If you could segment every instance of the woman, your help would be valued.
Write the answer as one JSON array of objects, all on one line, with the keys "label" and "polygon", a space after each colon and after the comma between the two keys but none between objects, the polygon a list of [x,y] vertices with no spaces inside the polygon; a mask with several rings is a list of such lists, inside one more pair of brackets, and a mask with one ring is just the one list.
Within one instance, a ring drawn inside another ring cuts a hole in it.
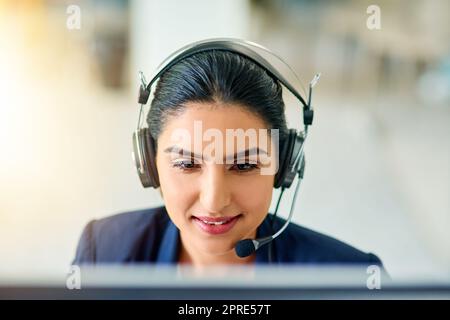
[{"label": "woman", "polygon": [[[335,239],[292,223],[274,241],[243,258],[238,257],[235,251],[236,244],[242,239],[253,239],[272,235],[284,225],[285,220],[268,214],[274,183],[275,173],[261,174],[267,163],[262,161],[262,155],[278,156],[275,145],[257,137],[254,149],[258,150],[258,156],[251,159],[250,154],[244,154],[242,161],[236,161],[240,150],[234,149],[233,161],[225,163],[218,161],[223,153],[228,158],[227,143],[217,145],[211,150],[206,140],[196,144],[190,138],[196,135],[199,123],[202,130],[210,130],[226,138],[228,130],[254,130],[258,132],[277,130],[281,142],[288,135],[281,84],[263,68],[247,57],[233,52],[210,50],[194,54],[174,64],[162,74],[156,87],[147,120],[151,136],[155,142],[157,173],[165,206],[156,208],[120,214],[91,222],[84,228],[73,264],[94,263],[117,263],[140,262],[176,264],[180,263],[201,266],[224,264],[248,264],[273,262],[280,263],[374,264],[382,266],[379,258],[370,253],[365,253]],[[208,148],[210,157],[201,154]],[[174,144],[174,136],[179,138]]]}]

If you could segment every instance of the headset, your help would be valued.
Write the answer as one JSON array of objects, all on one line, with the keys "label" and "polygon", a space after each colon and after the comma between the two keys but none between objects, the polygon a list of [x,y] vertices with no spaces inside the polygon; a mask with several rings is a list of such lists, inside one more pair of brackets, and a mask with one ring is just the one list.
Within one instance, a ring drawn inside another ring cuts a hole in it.
[{"label": "headset", "polygon": [[137,128],[133,134],[133,157],[141,183],[145,188],[149,187],[158,188],[160,184],[156,164],[156,156],[155,143],[148,127],[143,127],[141,122],[144,104],[147,104],[153,84],[160,78],[163,73],[182,60],[201,52],[210,51],[226,51],[241,55],[250,60],[262,68],[271,76],[289,90],[300,102],[303,108],[303,117],[304,129],[301,133],[294,129],[289,129],[285,139],[280,140],[280,147],[278,171],[275,175],[274,188],[281,188],[275,211],[272,218],[272,228],[284,190],[291,186],[296,176],[299,177],[289,215],[283,227],[277,232],[270,236],[258,239],[245,239],[238,242],[235,247],[236,254],[242,258],[249,256],[265,244],[270,244],[269,261],[272,262],[272,249],[271,242],[283,232],[291,221],[294,207],[300,182],[303,178],[305,166],[304,145],[308,131],[308,126],[312,124],[314,113],[311,103],[312,89],[319,79],[320,73],[316,74],[309,85],[309,93],[307,102],[294,87],[282,74],[256,51],[261,50],[276,58],[289,68],[298,81],[298,77],[285,61],[268,49],[256,43],[244,40],[231,38],[213,38],[191,43],[174,52],[162,62],[148,84],[143,73],[139,72],[140,77],[139,98],[140,110]]}]

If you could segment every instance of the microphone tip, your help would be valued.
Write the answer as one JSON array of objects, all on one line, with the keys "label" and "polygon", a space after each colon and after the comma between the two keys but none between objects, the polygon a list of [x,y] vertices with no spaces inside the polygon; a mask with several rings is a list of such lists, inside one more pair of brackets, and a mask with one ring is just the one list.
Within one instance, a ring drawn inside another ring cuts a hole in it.
[{"label": "microphone tip", "polygon": [[235,247],[236,254],[241,258],[244,258],[250,255],[254,252],[256,251],[256,249],[252,240],[250,239],[245,239],[238,242]]}]

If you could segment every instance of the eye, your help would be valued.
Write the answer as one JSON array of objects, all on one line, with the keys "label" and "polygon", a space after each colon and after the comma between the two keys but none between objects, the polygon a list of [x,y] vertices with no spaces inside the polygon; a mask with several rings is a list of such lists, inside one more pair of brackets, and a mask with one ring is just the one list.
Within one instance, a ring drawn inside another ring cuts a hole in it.
[{"label": "eye", "polygon": [[179,161],[172,163],[172,167],[177,168],[183,171],[192,171],[196,169],[200,168],[200,165],[191,160],[181,160],[183,161]]},{"label": "eye", "polygon": [[237,164],[237,163],[233,165],[230,169],[241,173],[242,172],[247,172],[255,170],[259,168],[257,164],[251,163],[245,162],[247,163],[241,163]]}]

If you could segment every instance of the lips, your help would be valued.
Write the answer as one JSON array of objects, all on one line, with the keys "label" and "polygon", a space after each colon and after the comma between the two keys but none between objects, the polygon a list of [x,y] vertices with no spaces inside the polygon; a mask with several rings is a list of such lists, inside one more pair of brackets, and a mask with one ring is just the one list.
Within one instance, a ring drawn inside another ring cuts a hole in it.
[{"label": "lips", "polygon": [[223,234],[229,231],[236,223],[240,218],[241,214],[234,216],[213,217],[205,216],[193,216],[192,219],[195,224],[203,231],[209,234],[217,235],[219,234]]}]

